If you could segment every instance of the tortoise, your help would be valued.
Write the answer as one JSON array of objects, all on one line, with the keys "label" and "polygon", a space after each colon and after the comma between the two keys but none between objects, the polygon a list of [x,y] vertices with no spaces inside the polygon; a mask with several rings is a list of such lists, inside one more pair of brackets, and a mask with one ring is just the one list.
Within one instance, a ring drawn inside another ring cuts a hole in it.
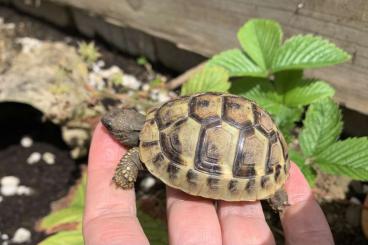
[{"label": "tortoise", "polygon": [[179,189],[189,194],[213,199],[229,201],[252,201],[266,199],[270,200],[273,208],[280,211],[287,203],[287,196],[283,186],[287,178],[290,166],[287,145],[282,134],[278,129],[268,113],[254,102],[243,97],[225,93],[202,93],[189,96],[178,97],[148,111],[146,116],[131,108],[113,110],[104,115],[101,121],[111,134],[122,144],[131,148],[122,158],[116,169],[113,179],[117,186],[126,189],[133,188],[139,170],[146,168],[149,172],[169,186]]}]

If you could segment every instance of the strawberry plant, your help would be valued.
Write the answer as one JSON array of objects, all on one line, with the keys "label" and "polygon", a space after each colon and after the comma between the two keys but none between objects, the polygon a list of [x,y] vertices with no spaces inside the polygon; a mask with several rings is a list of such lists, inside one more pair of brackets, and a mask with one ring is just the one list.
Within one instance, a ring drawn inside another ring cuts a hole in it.
[{"label": "strawberry plant", "polygon": [[[303,73],[304,69],[319,68],[339,64],[350,60],[350,55],[327,40],[321,37],[312,35],[299,35],[293,36],[283,42],[283,33],[279,24],[275,21],[262,19],[252,19],[240,28],[237,35],[241,48],[227,50],[213,56],[199,73],[195,75],[182,86],[182,95],[205,91],[228,92],[242,96],[255,101],[262,107],[269,112],[289,142],[297,137],[299,144],[290,147],[290,157],[302,170],[309,182],[313,186],[316,175],[316,169],[329,173],[339,175],[345,175],[358,180],[368,180],[368,137],[338,140],[343,128],[341,111],[338,106],[332,99],[335,92],[334,88],[324,81],[314,78],[304,78]],[[300,133],[295,133],[295,122],[304,122]]]}]

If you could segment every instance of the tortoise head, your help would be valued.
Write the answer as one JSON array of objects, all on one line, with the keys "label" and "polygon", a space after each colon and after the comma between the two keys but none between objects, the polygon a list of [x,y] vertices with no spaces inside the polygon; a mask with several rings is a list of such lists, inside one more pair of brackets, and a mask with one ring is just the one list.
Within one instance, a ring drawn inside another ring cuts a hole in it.
[{"label": "tortoise head", "polygon": [[107,113],[102,117],[101,122],[114,137],[117,140],[122,144],[131,147],[138,146],[139,142],[139,134],[144,124],[145,120],[145,116],[138,112],[134,109],[130,108],[126,108],[122,109],[115,109]]}]

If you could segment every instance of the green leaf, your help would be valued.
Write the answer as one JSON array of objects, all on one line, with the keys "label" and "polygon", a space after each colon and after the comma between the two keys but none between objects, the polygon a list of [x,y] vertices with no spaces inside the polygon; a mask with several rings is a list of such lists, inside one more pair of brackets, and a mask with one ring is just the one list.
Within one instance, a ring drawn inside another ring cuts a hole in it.
[{"label": "green leaf", "polygon": [[306,117],[303,123],[304,127],[299,137],[300,146],[305,156],[311,156],[315,155],[319,153],[335,142],[341,133],[342,129],[341,113],[337,104],[330,98],[326,98],[309,106]]},{"label": "green leaf", "polygon": [[52,212],[41,220],[40,228],[46,230],[51,230],[56,227],[65,224],[73,223],[77,223],[77,225],[81,224],[84,210],[85,197],[86,179],[86,174],[83,174],[80,183],[78,183],[74,192],[73,191],[73,196],[69,206],[63,209]]},{"label": "green leaf", "polygon": [[247,22],[240,29],[237,36],[240,43],[242,47],[247,53],[263,70],[267,70],[271,68],[272,60],[275,54],[281,46],[282,36],[282,30],[280,26],[277,22],[271,20],[259,19],[253,19]]},{"label": "green leaf", "polygon": [[308,182],[311,187],[315,187],[314,186],[316,182],[317,175],[316,171],[312,168],[312,166],[305,164],[306,160],[302,154],[293,149],[289,149],[289,155],[291,160],[296,163],[296,164],[302,172],[305,178]]},{"label": "green leaf", "polygon": [[232,49],[220,53],[212,57],[208,62],[208,66],[218,66],[222,67],[228,71],[231,77],[238,76],[246,76],[263,77],[267,77],[267,72],[253,63],[253,61],[249,59],[247,55],[238,49]]},{"label": "green leaf", "polygon": [[300,169],[311,187],[313,187],[315,184],[316,177],[317,175],[315,170],[309,165],[305,164],[306,160],[303,156],[303,155],[293,149],[289,149],[289,155],[292,161],[295,162]]},{"label": "green leaf", "polygon": [[286,139],[290,139],[290,130],[294,127],[294,123],[300,119],[302,111],[302,108],[291,108],[286,106],[282,103],[283,97],[275,91],[275,89],[271,82],[267,79],[255,78],[246,77],[246,78],[239,79],[233,82],[230,89],[230,93],[240,95],[254,101],[272,115],[273,119],[283,132]]},{"label": "green leaf", "polygon": [[85,199],[85,194],[87,179],[87,175],[84,173],[81,178],[81,182],[77,185],[76,193],[75,191],[74,196],[71,202],[70,206],[75,207],[84,207]]},{"label": "green leaf", "polygon": [[274,74],[275,78],[275,87],[277,91],[281,94],[284,94],[293,87],[295,86],[295,84],[302,80],[303,76],[303,70],[286,70],[288,71],[283,71],[277,72]]},{"label": "green leaf", "polygon": [[181,91],[181,95],[187,95],[202,92],[225,92],[229,89],[230,85],[229,81],[229,74],[224,68],[216,66],[205,66],[202,70],[197,73],[183,85]]},{"label": "green leaf", "polygon": [[341,141],[336,142],[330,146],[318,155],[315,160],[321,170],[331,174],[344,175],[348,176],[354,179],[359,180],[368,181],[368,137],[362,137],[360,138],[351,138]]},{"label": "green leaf", "polygon": [[42,219],[40,226],[41,229],[45,229],[45,230],[53,228],[63,224],[74,223],[81,223],[83,215],[83,207],[71,207],[63,209],[53,212],[47,216]]},{"label": "green leaf", "polygon": [[166,226],[161,220],[153,218],[139,209],[137,211],[137,215],[141,225],[142,225],[144,232],[147,236],[149,240],[151,245],[167,245],[168,243],[168,239],[167,228]]},{"label": "green leaf", "polygon": [[284,98],[284,103],[289,106],[293,107],[294,106],[308,105],[312,103],[316,102],[322,99],[333,96],[335,91],[330,85],[323,81],[309,80],[303,80],[305,81],[300,81],[287,91]]},{"label": "green leaf", "polygon": [[39,243],[38,245],[82,245],[85,243],[84,242],[81,229],[77,231],[65,231],[57,233],[48,237],[44,240]]},{"label": "green leaf", "polygon": [[337,48],[334,44],[325,39],[318,36],[308,35],[298,35],[292,37],[285,42],[281,48],[277,52],[272,64],[272,70],[273,72],[290,69],[297,69],[318,68],[332,65],[342,63],[350,59],[350,55],[341,49]]},{"label": "green leaf", "polygon": [[273,86],[268,79],[257,78],[245,77],[246,78],[238,79],[233,82],[229,92],[231,93],[243,96],[251,100],[253,100],[271,114],[273,111],[277,111],[283,98],[278,94],[277,94]]}]

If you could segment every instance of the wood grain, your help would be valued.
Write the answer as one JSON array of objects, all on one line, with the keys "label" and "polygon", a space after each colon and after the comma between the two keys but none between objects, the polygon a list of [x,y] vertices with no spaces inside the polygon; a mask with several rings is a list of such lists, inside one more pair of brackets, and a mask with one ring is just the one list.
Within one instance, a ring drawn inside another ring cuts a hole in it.
[{"label": "wood grain", "polygon": [[265,0],[261,1],[253,0],[165,0],[52,0],[55,2],[87,10],[104,18],[110,23],[139,30],[152,35],[175,43],[178,47],[192,51],[205,56],[210,56],[219,51],[238,46],[235,35],[239,27],[250,18],[268,18],[278,20],[284,28],[285,37],[298,33],[314,33],[328,38],[353,55],[353,59],[349,63],[331,68],[307,72],[308,75],[328,80],[334,85],[337,90],[336,99],[343,104],[352,109],[368,114],[368,1],[364,0]]}]

